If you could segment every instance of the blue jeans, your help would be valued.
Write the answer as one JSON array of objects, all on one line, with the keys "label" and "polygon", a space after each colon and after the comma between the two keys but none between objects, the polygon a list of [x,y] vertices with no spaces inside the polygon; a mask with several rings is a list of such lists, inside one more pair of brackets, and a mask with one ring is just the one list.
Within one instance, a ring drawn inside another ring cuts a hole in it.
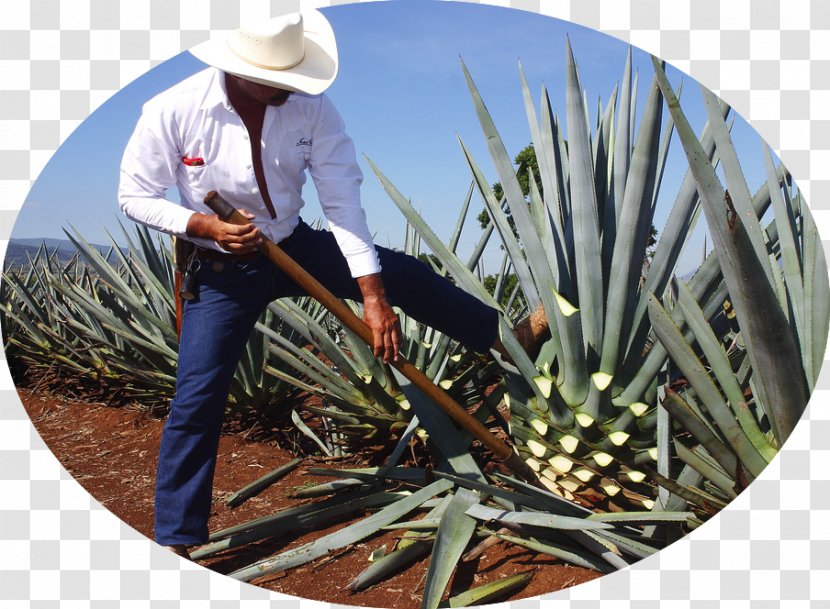
[{"label": "blue jeans", "polygon": [[[205,543],[208,536],[207,523],[211,505],[212,486],[219,439],[229,388],[240,356],[256,321],[269,303],[276,298],[304,295],[303,291],[267,259],[262,257],[242,262],[224,262],[220,271],[210,261],[203,262],[197,274],[198,292],[193,300],[185,301],[179,350],[176,391],[162,437],[158,462],[155,504],[155,539],[162,545]],[[496,339],[498,328],[497,312],[435,273],[418,259],[377,246],[388,300],[416,319],[445,333],[478,352],[486,352]],[[302,221],[293,234],[279,244],[287,253],[338,297],[360,300],[361,295],[331,232],[314,230]]]}]

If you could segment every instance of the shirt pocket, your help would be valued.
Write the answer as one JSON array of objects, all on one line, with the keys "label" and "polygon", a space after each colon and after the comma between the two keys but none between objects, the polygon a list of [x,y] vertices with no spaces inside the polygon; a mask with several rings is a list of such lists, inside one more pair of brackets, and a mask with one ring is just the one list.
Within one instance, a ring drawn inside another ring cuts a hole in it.
[{"label": "shirt pocket", "polygon": [[179,166],[179,173],[187,184],[192,188],[196,188],[203,183],[206,177],[209,173],[207,164],[197,165],[189,165],[181,162]]},{"label": "shirt pocket", "polygon": [[188,174],[197,175],[204,173],[206,169],[212,165],[215,160],[215,152],[209,144],[209,139],[202,137],[195,137],[183,143],[180,149],[179,164]]}]

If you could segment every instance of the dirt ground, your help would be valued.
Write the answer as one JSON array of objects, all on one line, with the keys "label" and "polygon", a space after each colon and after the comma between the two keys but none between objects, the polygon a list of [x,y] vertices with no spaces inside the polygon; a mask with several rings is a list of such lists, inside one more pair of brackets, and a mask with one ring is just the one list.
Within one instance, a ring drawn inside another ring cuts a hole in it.
[{"label": "dirt ground", "polygon": [[[39,434],[64,466],[92,496],[130,526],[148,537],[153,537],[153,493],[156,458],[164,421],[140,410],[73,401],[42,390],[19,389],[20,397]],[[311,599],[347,605],[417,609],[420,605],[428,557],[393,577],[356,594],[349,591],[346,585],[367,567],[370,553],[384,544],[390,551],[401,534],[392,530],[300,567],[252,582],[270,590]],[[280,446],[277,440],[254,440],[241,431],[221,437],[214,488],[213,507],[209,525],[212,532],[302,503],[288,496],[297,487],[326,480],[304,474],[306,466],[348,467],[354,464],[307,457],[299,468],[257,496],[230,510],[224,500],[232,493],[294,457],[288,445]],[[595,572],[564,564],[552,557],[540,555],[502,542],[489,549],[484,555],[457,568],[451,583],[450,594],[518,573],[532,571],[534,575],[527,586],[502,600],[512,600],[553,592],[600,576]],[[199,563],[220,573],[228,573],[270,555],[302,545],[348,524],[346,519],[324,530],[304,531],[230,551]]]}]

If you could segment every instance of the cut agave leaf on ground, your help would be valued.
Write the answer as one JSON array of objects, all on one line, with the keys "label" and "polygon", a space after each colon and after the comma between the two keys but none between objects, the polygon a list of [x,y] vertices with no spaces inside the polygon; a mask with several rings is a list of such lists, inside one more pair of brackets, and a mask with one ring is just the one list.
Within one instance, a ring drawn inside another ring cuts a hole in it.
[{"label": "cut agave leaf on ground", "polygon": [[[359,576],[348,585],[352,590],[359,590],[367,587],[390,576],[416,560],[429,553],[433,545],[433,539],[424,534],[415,533],[412,537],[400,541],[395,551],[388,554],[382,559],[366,568]],[[440,519],[455,496],[447,495],[436,501],[438,503],[426,514],[425,519]]]},{"label": "cut agave leaf on ground", "polygon": [[331,456],[331,451],[323,442],[302,420],[296,410],[292,410],[291,418],[297,428],[300,431],[314,442],[327,456]]},{"label": "cut agave leaf on ground", "polygon": [[423,392],[397,371],[393,369],[396,380],[412,406],[422,426],[456,473],[461,476],[484,482],[484,476],[467,448],[469,440],[466,433],[457,429],[453,421],[428,398]]},{"label": "cut agave leaf on ground", "polygon": [[550,555],[577,566],[605,573],[613,572],[615,569],[609,566],[607,562],[599,558],[584,552],[573,549],[568,549],[550,542],[541,542],[535,539],[527,539],[511,535],[494,534],[504,540],[528,549]]},{"label": "cut agave leaf on ground", "polygon": [[591,521],[614,524],[624,523],[629,525],[650,524],[659,522],[670,523],[682,523],[695,516],[690,512],[651,512],[629,512],[607,513],[600,513],[592,514],[586,518]]},{"label": "cut agave leaf on ground", "polygon": [[226,500],[227,507],[235,507],[241,504],[248,499],[256,495],[295,469],[302,462],[302,458],[296,458],[266,474],[233,494]]},{"label": "cut agave leaf on ground", "polygon": [[543,513],[525,512],[519,512],[496,509],[477,504],[470,507],[466,513],[474,518],[485,521],[495,520],[504,523],[522,524],[562,530],[577,530],[610,529],[613,525],[582,518],[576,518]]},{"label": "cut agave leaf on ground", "polygon": [[422,519],[409,521],[387,525],[381,528],[385,530],[397,530],[401,529],[418,530],[432,530],[437,529],[440,524],[441,520],[440,518],[424,518]]},{"label": "cut agave leaf on ground", "polygon": [[421,609],[437,609],[457,563],[471,539],[476,527],[475,519],[465,514],[467,510],[481,499],[478,494],[463,488],[459,488],[442,517],[437,531],[426,579]]},{"label": "cut agave leaf on ground", "polygon": [[399,493],[378,493],[370,489],[361,489],[347,496],[340,496],[313,503],[308,503],[283,510],[275,514],[257,519],[213,533],[209,538],[209,543],[195,550],[191,555],[194,560],[207,557],[231,548],[238,547],[280,534],[296,530],[304,526],[318,526],[348,514],[368,508],[389,505],[407,497]]},{"label": "cut agave leaf on ground", "polygon": [[620,552],[616,545],[596,535],[588,535],[589,531],[566,531],[565,534],[590,552],[599,557],[615,569],[622,569],[628,567],[629,563],[619,555]]},{"label": "cut agave leaf on ground", "polygon": [[376,513],[358,522],[303,546],[263,560],[231,573],[230,576],[241,581],[249,581],[261,576],[282,571],[296,567],[323,556],[333,550],[348,546],[374,534],[383,526],[391,523],[413,510],[425,501],[452,488],[452,483],[445,480],[438,480],[406,497],[399,500]]},{"label": "cut agave leaf on ground", "polygon": [[404,568],[429,553],[433,544],[433,540],[417,540],[411,544],[387,554],[373,563],[349,584],[349,588],[355,591],[362,590]]},{"label": "cut agave leaf on ground", "polygon": [[448,603],[451,608],[462,607],[467,607],[471,605],[480,605],[492,602],[509,594],[512,594],[530,582],[534,575],[534,572],[526,572],[503,578],[478,586],[449,599]]},{"label": "cut agave leaf on ground", "polygon": [[521,491],[535,502],[535,505],[528,503],[524,504],[544,511],[560,513],[567,516],[580,517],[584,517],[594,513],[590,510],[552,493],[541,490],[534,486],[514,478],[495,472],[494,477]]},{"label": "cut agave leaf on ground", "polygon": [[614,544],[617,548],[623,552],[639,559],[645,558],[659,552],[658,548],[653,547],[647,544],[610,530],[604,530],[602,531],[596,531],[586,532],[587,535],[598,538],[598,541],[604,540]]},{"label": "cut agave leaf on ground", "polygon": [[321,468],[307,468],[308,474],[318,476],[328,476],[342,478],[350,478],[352,477],[371,482],[385,478],[420,483],[424,482],[425,472],[423,468],[408,467],[399,466],[393,468],[387,469],[375,467],[363,468],[348,468],[340,470]]},{"label": "cut agave leaf on ground", "polygon": [[449,480],[459,486],[473,490],[478,492],[482,495],[490,495],[495,500],[501,500],[512,505],[523,505],[536,510],[547,511],[544,502],[528,494],[522,494],[490,484],[470,480],[442,472],[436,471],[434,476]]},{"label": "cut agave leaf on ground", "polygon": [[363,480],[354,478],[345,478],[347,479],[338,480],[300,488],[291,493],[291,497],[297,499],[314,498],[322,496],[340,493],[344,491],[367,483]]}]

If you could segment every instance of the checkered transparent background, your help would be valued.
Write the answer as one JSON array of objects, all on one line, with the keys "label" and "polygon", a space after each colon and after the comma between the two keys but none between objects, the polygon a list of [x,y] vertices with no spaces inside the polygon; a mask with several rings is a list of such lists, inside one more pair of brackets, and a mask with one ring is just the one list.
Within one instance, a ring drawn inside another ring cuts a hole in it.
[{"label": "checkered transparent background", "polygon": [[[789,167],[808,200],[824,236],[830,235],[830,3],[822,0],[555,0],[486,1],[565,19],[612,34],[666,59],[721,95],[756,128]],[[84,118],[123,86],[158,63],[207,38],[210,33],[305,6],[325,6],[342,2],[175,0],[34,0],[3,3],[0,19],[0,181],[4,194],[0,202],[0,247],[4,253],[14,219],[32,183],[54,151]],[[21,407],[6,366],[1,366],[0,379],[0,603],[5,608],[175,606],[246,607],[328,607],[332,605],[287,597],[234,581],[171,555],[116,519],[72,479],[45,446]],[[631,568],[547,597],[508,603],[512,609],[534,609],[541,606],[580,609],[630,607],[649,609],[660,607],[830,607],[830,413],[821,406],[830,389],[830,372],[826,365],[804,418],[779,456],[750,488],[717,517],[685,539]]]}]

